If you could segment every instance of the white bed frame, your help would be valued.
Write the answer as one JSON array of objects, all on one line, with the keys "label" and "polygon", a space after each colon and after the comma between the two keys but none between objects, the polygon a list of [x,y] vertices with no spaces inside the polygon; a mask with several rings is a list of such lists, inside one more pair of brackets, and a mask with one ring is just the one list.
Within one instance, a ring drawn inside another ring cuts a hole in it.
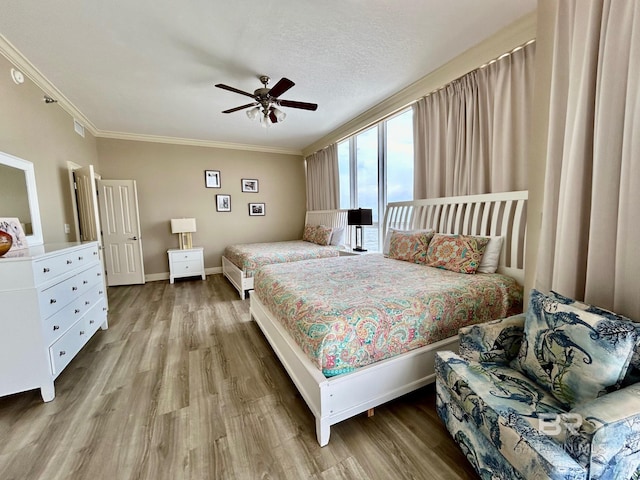
[{"label": "white bed frame", "polygon": [[[329,442],[331,425],[368,410],[416,389],[433,382],[435,378],[434,366],[436,351],[458,349],[458,336],[452,337],[358,369],[353,372],[328,378],[316,367],[262,302],[256,294],[250,294],[250,313],[261,329],[316,419],[316,438],[321,447]],[[522,191],[391,203],[387,207],[382,227],[384,235],[389,228],[405,229],[432,228],[441,233],[457,233],[477,235],[504,236],[503,247],[498,271],[512,276],[522,284],[524,276],[524,245],[526,225],[526,211],[527,191]]]},{"label": "white bed frame", "polygon": [[[345,227],[345,236],[343,241],[343,245],[351,245],[351,235],[350,229],[347,224],[347,214],[348,210],[344,209],[340,210],[323,210],[307,211],[305,218],[305,225],[324,225],[334,228],[341,227]],[[223,274],[239,292],[240,296],[243,300],[246,298],[246,292],[254,289],[254,284],[253,277],[247,277],[242,269],[239,268],[223,255],[222,258],[222,268]]]}]

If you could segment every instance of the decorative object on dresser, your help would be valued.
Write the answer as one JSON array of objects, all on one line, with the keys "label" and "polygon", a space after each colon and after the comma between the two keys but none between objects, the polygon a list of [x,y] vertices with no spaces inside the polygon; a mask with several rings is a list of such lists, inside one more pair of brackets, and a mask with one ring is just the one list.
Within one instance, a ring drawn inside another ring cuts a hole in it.
[{"label": "decorative object on dresser", "polygon": [[171,230],[173,234],[179,234],[179,241],[180,249],[192,249],[192,233],[196,232],[196,222],[195,218],[181,218],[177,219],[171,219]]},{"label": "decorative object on dresser", "polygon": [[52,401],[55,396],[54,381],[68,364],[99,328],[108,329],[106,291],[97,242],[79,243],[47,244],[19,250],[12,250],[0,259],[0,302],[4,311],[14,313],[5,317],[0,325],[0,395],[8,395],[39,388],[44,402]]},{"label": "decorative object on dresser", "polygon": [[186,249],[170,249],[167,251],[168,255],[170,272],[170,284],[174,283],[175,278],[179,278],[197,276],[201,276],[202,280],[206,279],[204,267],[204,260],[203,247],[195,247]]},{"label": "decorative object on dresser", "polygon": [[12,237],[11,235],[4,231],[0,230],[0,256],[2,256],[10,250],[13,242]]},{"label": "decorative object on dresser", "polygon": [[241,182],[241,188],[242,192],[249,193],[258,193],[259,189],[259,183],[257,179],[242,179]]},{"label": "decorative object on dresser", "polygon": [[216,170],[205,170],[205,186],[208,188],[221,188],[221,178],[220,171]]},{"label": "decorative object on dresser", "polygon": [[16,250],[22,249],[28,247],[28,245],[25,234],[19,219],[17,218],[0,218],[0,231],[4,232],[10,235],[12,240],[12,244],[11,249]]},{"label": "decorative object on dresser", "polygon": [[363,238],[362,225],[372,225],[372,209],[364,209],[360,208],[358,209],[353,209],[348,211],[348,225],[351,226],[356,225],[356,247],[352,250],[359,252],[367,252],[363,247]]},{"label": "decorative object on dresser", "polygon": [[216,210],[219,212],[231,212],[231,196],[226,194],[216,194]]},{"label": "decorative object on dresser", "polygon": [[265,214],[265,203],[250,203],[248,204],[249,210],[249,215],[252,216],[264,216]]}]

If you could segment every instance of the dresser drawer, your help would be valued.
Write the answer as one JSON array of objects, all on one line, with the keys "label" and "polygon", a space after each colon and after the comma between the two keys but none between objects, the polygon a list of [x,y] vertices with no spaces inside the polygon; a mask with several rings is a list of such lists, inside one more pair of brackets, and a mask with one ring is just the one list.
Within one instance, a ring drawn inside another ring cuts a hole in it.
[{"label": "dresser drawer", "polygon": [[43,321],[44,334],[45,344],[48,346],[52,344],[72,326],[96,305],[100,302],[104,305],[104,287],[101,282],[95,284],[86,292],[53,315]]},{"label": "dresser drawer", "polygon": [[170,253],[172,263],[173,262],[199,261],[202,257],[202,251],[174,251]]},{"label": "dresser drawer", "polygon": [[197,260],[193,261],[181,261],[173,263],[172,268],[172,272],[173,276],[177,276],[202,275],[202,271],[201,260]]},{"label": "dresser drawer", "polygon": [[85,326],[85,332],[90,339],[96,331],[104,324],[107,318],[107,311],[106,302],[103,296],[94,307],[87,313],[83,319]]},{"label": "dresser drawer", "polygon": [[80,350],[87,340],[87,338],[85,322],[82,319],[77,322],[59,339],[49,348],[51,363],[52,373],[55,377],[62,371]]},{"label": "dresser drawer", "polygon": [[42,290],[39,294],[39,300],[42,318],[47,318],[54,314],[70,303],[74,299],[86,292],[94,285],[98,284],[103,285],[102,278],[102,268],[100,263],[96,263],[94,266],[46,289]]},{"label": "dresser drawer", "polygon": [[34,261],[33,266],[34,270],[35,284],[38,285],[55,279],[56,277],[64,275],[73,270],[99,260],[97,243],[69,251],[57,255],[53,255],[43,259]]}]

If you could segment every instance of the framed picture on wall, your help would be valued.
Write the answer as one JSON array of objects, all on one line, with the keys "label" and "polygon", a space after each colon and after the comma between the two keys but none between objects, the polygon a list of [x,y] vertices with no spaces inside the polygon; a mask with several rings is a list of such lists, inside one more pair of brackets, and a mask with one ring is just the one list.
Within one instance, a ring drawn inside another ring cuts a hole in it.
[{"label": "framed picture on wall", "polygon": [[264,216],[265,214],[265,203],[250,203],[248,204],[249,210],[249,215],[252,216]]},{"label": "framed picture on wall", "polygon": [[257,179],[242,179],[241,182],[242,188],[242,192],[254,193],[258,193],[259,189],[258,184],[259,186],[259,183]]},{"label": "framed picture on wall", "polygon": [[216,194],[216,210],[219,212],[231,212],[231,196],[224,194]]},{"label": "framed picture on wall", "polygon": [[205,170],[205,186],[208,188],[221,188],[221,178],[220,171],[214,170]]}]

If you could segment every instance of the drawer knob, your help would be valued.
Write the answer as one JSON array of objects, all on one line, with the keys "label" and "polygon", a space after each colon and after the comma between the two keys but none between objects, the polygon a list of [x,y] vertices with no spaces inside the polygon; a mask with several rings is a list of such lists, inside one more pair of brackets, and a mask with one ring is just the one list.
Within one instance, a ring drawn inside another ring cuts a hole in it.
[{"label": "drawer knob", "polygon": [[56,299],[50,299],[50,304],[54,304],[58,301]]},{"label": "drawer knob", "polygon": [[83,284],[87,284],[88,282],[88,280],[83,280]]},{"label": "drawer knob", "polygon": [[102,295],[103,293],[103,292],[101,289],[98,293],[100,294],[98,295]]},{"label": "drawer knob", "polygon": [[50,268],[46,267],[44,268],[43,269],[43,273],[48,273],[50,272]]},{"label": "drawer knob", "polygon": [[75,309],[74,312],[76,314],[80,313],[80,309]]},{"label": "drawer knob", "polygon": [[98,271],[97,276],[100,277],[101,275],[100,271],[99,273]]},{"label": "drawer knob", "polygon": [[188,269],[189,267],[190,266],[185,266],[185,269]]},{"label": "drawer knob", "polygon": [[79,334],[81,336],[85,334],[85,331],[80,331]]},{"label": "drawer knob", "polygon": [[66,351],[60,351],[59,354],[59,356],[63,356],[66,355]]},{"label": "drawer knob", "polygon": [[105,307],[103,307],[103,311],[107,311],[107,308]]},{"label": "drawer knob", "polygon": [[89,323],[91,325],[95,323],[95,320],[90,320]]},{"label": "drawer knob", "polygon": [[89,305],[90,303],[91,302],[87,300],[86,302],[85,300],[85,305]]},{"label": "drawer knob", "polygon": [[78,289],[78,287],[74,286],[72,287],[72,291],[77,291]]},{"label": "drawer knob", "polygon": [[78,261],[82,261],[83,259],[82,255],[81,257],[80,255],[78,258]]},{"label": "drawer knob", "polygon": [[66,263],[68,265],[72,264],[73,263],[72,260],[67,260]]},{"label": "drawer knob", "polygon": [[53,327],[53,331],[56,331],[60,329],[60,327],[58,325],[54,325]]}]

